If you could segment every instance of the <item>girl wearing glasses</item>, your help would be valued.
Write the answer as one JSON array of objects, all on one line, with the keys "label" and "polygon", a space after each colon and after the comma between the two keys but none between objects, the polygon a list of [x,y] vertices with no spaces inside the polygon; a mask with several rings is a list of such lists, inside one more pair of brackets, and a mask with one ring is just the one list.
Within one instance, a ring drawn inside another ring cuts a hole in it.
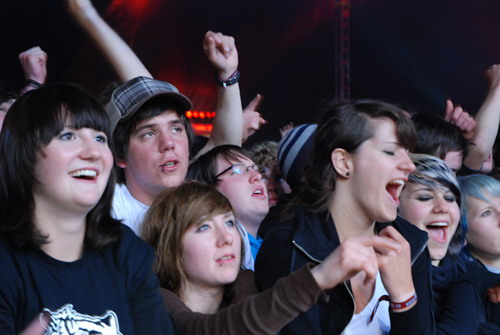
[{"label": "girl wearing glasses", "polygon": [[268,200],[266,185],[258,166],[254,163],[245,150],[235,145],[221,145],[202,155],[189,166],[187,179],[196,181],[215,186],[229,201],[234,211],[237,222],[241,226],[244,236],[246,254],[244,264],[245,269],[254,269],[254,261],[263,240],[257,235],[260,225],[269,211]]},{"label": "girl wearing glasses", "polygon": [[323,264],[327,255],[331,254],[336,265],[330,276],[335,277],[336,285],[326,292],[330,300],[315,304],[311,309],[302,313],[284,328],[282,334],[434,334],[429,254],[426,250],[427,235],[396,215],[400,193],[409,175],[415,168],[407,153],[415,143],[415,131],[410,119],[398,107],[382,102],[363,100],[350,103],[328,105],[314,135],[313,146],[302,190],[292,202],[288,219],[277,225],[266,236],[256,261],[256,278],[260,289],[269,288],[282,277],[308,263]]}]

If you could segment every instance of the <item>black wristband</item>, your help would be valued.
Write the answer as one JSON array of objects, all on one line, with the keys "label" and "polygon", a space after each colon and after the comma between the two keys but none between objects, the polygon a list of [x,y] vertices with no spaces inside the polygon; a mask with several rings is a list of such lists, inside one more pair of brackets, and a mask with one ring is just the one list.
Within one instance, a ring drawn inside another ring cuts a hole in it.
[{"label": "black wristband", "polygon": [[31,79],[27,79],[24,84],[24,86],[29,86],[33,87],[37,89],[41,88],[44,85],[36,81]]},{"label": "black wristband", "polygon": [[215,76],[216,80],[218,86],[225,88],[228,86],[230,86],[238,82],[240,77],[240,73],[237,69],[226,81],[222,80],[216,72]]}]

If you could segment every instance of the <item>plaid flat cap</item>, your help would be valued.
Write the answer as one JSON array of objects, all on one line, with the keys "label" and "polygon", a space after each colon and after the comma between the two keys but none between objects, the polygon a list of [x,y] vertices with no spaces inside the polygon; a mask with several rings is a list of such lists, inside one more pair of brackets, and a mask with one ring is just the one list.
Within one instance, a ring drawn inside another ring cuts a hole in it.
[{"label": "plaid flat cap", "polygon": [[129,119],[142,105],[152,98],[161,95],[170,97],[181,105],[185,111],[192,109],[192,103],[185,95],[181,94],[175,86],[167,82],[161,81],[146,77],[141,76],[130,80],[121,85],[114,90],[111,99],[106,108],[111,121],[112,129],[114,129],[119,122]]}]

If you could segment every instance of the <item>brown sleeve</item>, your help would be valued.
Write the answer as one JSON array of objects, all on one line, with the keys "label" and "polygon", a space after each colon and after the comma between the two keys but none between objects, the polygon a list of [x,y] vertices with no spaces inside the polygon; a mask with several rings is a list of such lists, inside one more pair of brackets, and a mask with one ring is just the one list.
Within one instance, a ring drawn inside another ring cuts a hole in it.
[{"label": "brown sleeve", "polygon": [[296,317],[300,312],[308,310],[319,299],[326,299],[326,295],[317,285],[310,271],[310,265],[307,265],[276,282],[274,286],[262,292],[220,310],[215,314],[204,314],[193,312],[183,304],[174,293],[163,290],[163,294],[165,306],[172,316],[181,334],[242,334],[256,335],[275,334],[284,326]]}]

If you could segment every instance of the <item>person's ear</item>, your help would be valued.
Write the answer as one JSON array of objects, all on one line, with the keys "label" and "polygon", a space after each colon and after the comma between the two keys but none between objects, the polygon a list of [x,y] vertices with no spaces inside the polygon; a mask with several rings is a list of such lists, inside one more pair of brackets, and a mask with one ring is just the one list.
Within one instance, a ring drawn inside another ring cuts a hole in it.
[{"label": "person's ear", "polygon": [[127,167],[127,164],[125,160],[117,160],[116,165],[121,168],[123,168],[123,169]]},{"label": "person's ear", "polygon": [[349,152],[344,149],[340,148],[336,148],[336,149],[332,151],[331,157],[331,161],[334,169],[338,175],[345,178],[349,178],[352,174],[352,158]]}]

